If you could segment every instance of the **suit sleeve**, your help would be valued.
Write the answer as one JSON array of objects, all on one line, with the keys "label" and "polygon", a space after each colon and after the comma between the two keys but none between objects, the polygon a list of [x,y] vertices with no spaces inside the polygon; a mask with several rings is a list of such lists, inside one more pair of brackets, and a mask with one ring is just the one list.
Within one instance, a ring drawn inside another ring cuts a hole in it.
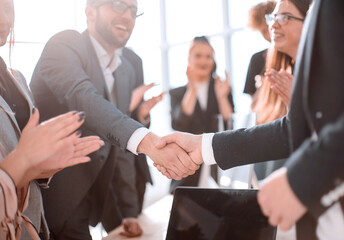
[{"label": "suit sleeve", "polygon": [[344,193],[326,201],[327,200],[321,198],[330,192],[343,182],[344,178],[344,150],[343,146],[344,140],[344,113],[335,123],[329,124],[323,128],[318,137],[318,141],[312,141],[311,139],[307,139],[291,156],[287,162],[286,165],[288,169],[288,180],[293,190],[297,196],[310,211],[314,216],[318,217],[322,212],[334,202],[344,195]]},{"label": "suit sleeve", "polygon": [[289,151],[288,130],[288,118],[285,117],[269,123],[257,126],[251,128],[220,132],[214,135],[212,145],[215,159],[220,168],[227,169],[237,166],[266,161],[282,159],[288,157],[290,150]]},{"label": "suit sleeve", "polygon": [[143,126],[122,113],[108,101],[104,97],[97,89],[94,84],[97,80],[91,79],[85,71],[85,63],[83,59],[87,54],[84,49],[80,49],[80,34],[76,33],[68,35],[58,35],[52,38],[47,44],[42,54],[39,65],[40,76],[59,102],[67,105],[68,109],[73,110],[84,111],[86,115],[85,127],[89,128],[103,138],[108,140],[113,144],[119,145],[122,150],[126,149],[127,143],[133,132],[138,128]]}]

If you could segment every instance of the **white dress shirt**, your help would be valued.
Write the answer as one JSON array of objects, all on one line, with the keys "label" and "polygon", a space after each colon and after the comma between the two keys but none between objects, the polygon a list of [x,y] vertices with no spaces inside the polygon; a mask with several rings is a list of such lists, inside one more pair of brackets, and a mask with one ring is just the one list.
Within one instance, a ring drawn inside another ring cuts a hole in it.
[{"label": "white dress shirt", "polygon": [[202,135],[202,157],[205,165],[211,165],[216,164],[212,144],[214,133],[206,133]]},{"label": "white dress shirt", "polygon": [[[122,52],[122,48],[115,50],[112,58],[108,55],[106,51],[101,45],[94,37],[90,35],[91,42],[94,48],[99,61],[100,66],[102,70],[106,84],[107,90],[110,97],[110,101],[116,106],[116,100],[113,96],[112,91],[116,80],[114,77],[113,72],[122,64],[121,58]],[[144,127],[135,130],[129,139],[127,146],[127,150],[137,155],[137,148],[140,143],[145,136],[149,133],[148,129]]]},{"label": "white dress shirt", "polygon": [[205,111],[207,110],[208,97],[209,81],[206,82],[198,83],[196,81],[195,86],[197,94],[197,98],[199,103],[202,110]]}]

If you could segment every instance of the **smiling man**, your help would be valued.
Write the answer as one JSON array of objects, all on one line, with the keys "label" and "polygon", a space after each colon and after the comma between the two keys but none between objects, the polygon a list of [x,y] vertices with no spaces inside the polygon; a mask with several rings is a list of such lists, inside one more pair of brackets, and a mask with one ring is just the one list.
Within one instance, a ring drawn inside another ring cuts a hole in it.
[{"label": "smiling man", "polygon": [[154,147],[159,138],[141,124],[128,117],[126,112],[121,112],[119,107],[123,101],[121,97],[126,89],[117,89],[120,83],[125,83],[128,88],[135,79],[135,70],[128,60],[122,56],[121,51],[126,44],[132,33],[138,13],[136,0],[88,0],[86,10],[88,29],[82,33],[70,30],[58,33],[49,40],[35,69],[31,83],[31,87],[37,106],[40,110],[43,120],[59,114],[70,109],[83,111],[87,114],[87,119],[82,130],[83,135],[98,135],[105,141],[105,146],[91,157],[92,161],[82,166],[67,169],[54,177],[51,182],[51,187],[43,192],[43,197],[45,212],[51,233],[53,239],[77,239],[84,240],[91,239],[88,226],[90,222],[95,223],[99,221],[114,169],[116,155],[120,150],[147,154],[155,163],[159,163],[172,170],[175,179],[179,179],[195,172],[198,167],[182,149],[175,144],[161,150]]}]

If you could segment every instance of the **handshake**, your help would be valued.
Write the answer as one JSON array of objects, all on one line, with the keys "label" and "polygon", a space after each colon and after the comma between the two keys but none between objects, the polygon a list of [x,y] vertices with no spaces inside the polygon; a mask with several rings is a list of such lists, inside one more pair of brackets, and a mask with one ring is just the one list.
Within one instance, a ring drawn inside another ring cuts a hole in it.
[{"label": "handshake", "polygon": [[202,135],[195,135],[181,132],[177,132],[163,137],[158,137],[153,132],[146,135],[138,146],[138,152],[148,155],[154,162],[154,166],[164,175],[168,178],[171,179],[179,180],[195,173],[195,172],[203,162],[202,153]]}]

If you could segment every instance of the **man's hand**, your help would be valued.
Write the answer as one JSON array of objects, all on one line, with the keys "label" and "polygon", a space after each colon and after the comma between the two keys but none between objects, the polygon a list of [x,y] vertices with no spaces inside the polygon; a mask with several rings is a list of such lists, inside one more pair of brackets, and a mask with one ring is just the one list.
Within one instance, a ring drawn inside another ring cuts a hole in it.
[{"label": "man's hand", "polygon": [[284,231],[289,229],[306,213],[307,209],[299,200],[294,193],[290,186],[288,182],[287,175],[287,169],[284,167],[272,173],[265,181],[261,189],[258,194],[258,202],[264,215],[268,217],[269,223],[273,226],[279,225],[280,229]]},{"label": "man's hand", "polygon": [[155,105],[161,101],[163,97],[166,92],[162,92],[160,95],[153,97],[141,103],[138,110],[138,117],[140,122],[144,122],[146,120],[149,115],[151,110]]},{"label": "man's hand", "polygon": [[137,106],[139,105],[142,100],[144,96],[145,92],[154,86],[156,86],[155,82],[147,85],[141,85],[135,89],[133,90],[130,105],[129,110],[130,112],[134,111]]},{"label": "man's hand", "polygon": [[[171,134],[161,138],[157,144],[156,147],[160,149],[164,147],[168,144],[175,143],[186,151],[187,153],[195,164],[200,165],[203,163],[202,152],[202,135],[195,135],[187,133],[180,132],[176,132],[176,133]],[[162,174],[169,178],[171,178],[169,169],[165,168],[165,166],[156,163],[154,164]]]},{"label": "man's hand", "polygon": [[[152,133],[150,133],[145,136],[141,142],[138,147],[138,152],[143,153],[149,156],[153,160],[155,164],[163,167],[168,170],[169,175],[164,175],[174,179],[179,180],[187,176],[194,174],[199,167],[197,163],[193,162],[189,155],[180,147],[176,144],[172,143],[168,144],[166,143],[159,145],[160,138]],[[159,146],[159,148],[155,147]]]},{"label": "man's hand", "polygon": [[137,219],[138,218],[125,218],[122,223],[124,230],[124,232],[121,232],[120,235],[130,238],[136,237],[142,235],[143,231]]}]

